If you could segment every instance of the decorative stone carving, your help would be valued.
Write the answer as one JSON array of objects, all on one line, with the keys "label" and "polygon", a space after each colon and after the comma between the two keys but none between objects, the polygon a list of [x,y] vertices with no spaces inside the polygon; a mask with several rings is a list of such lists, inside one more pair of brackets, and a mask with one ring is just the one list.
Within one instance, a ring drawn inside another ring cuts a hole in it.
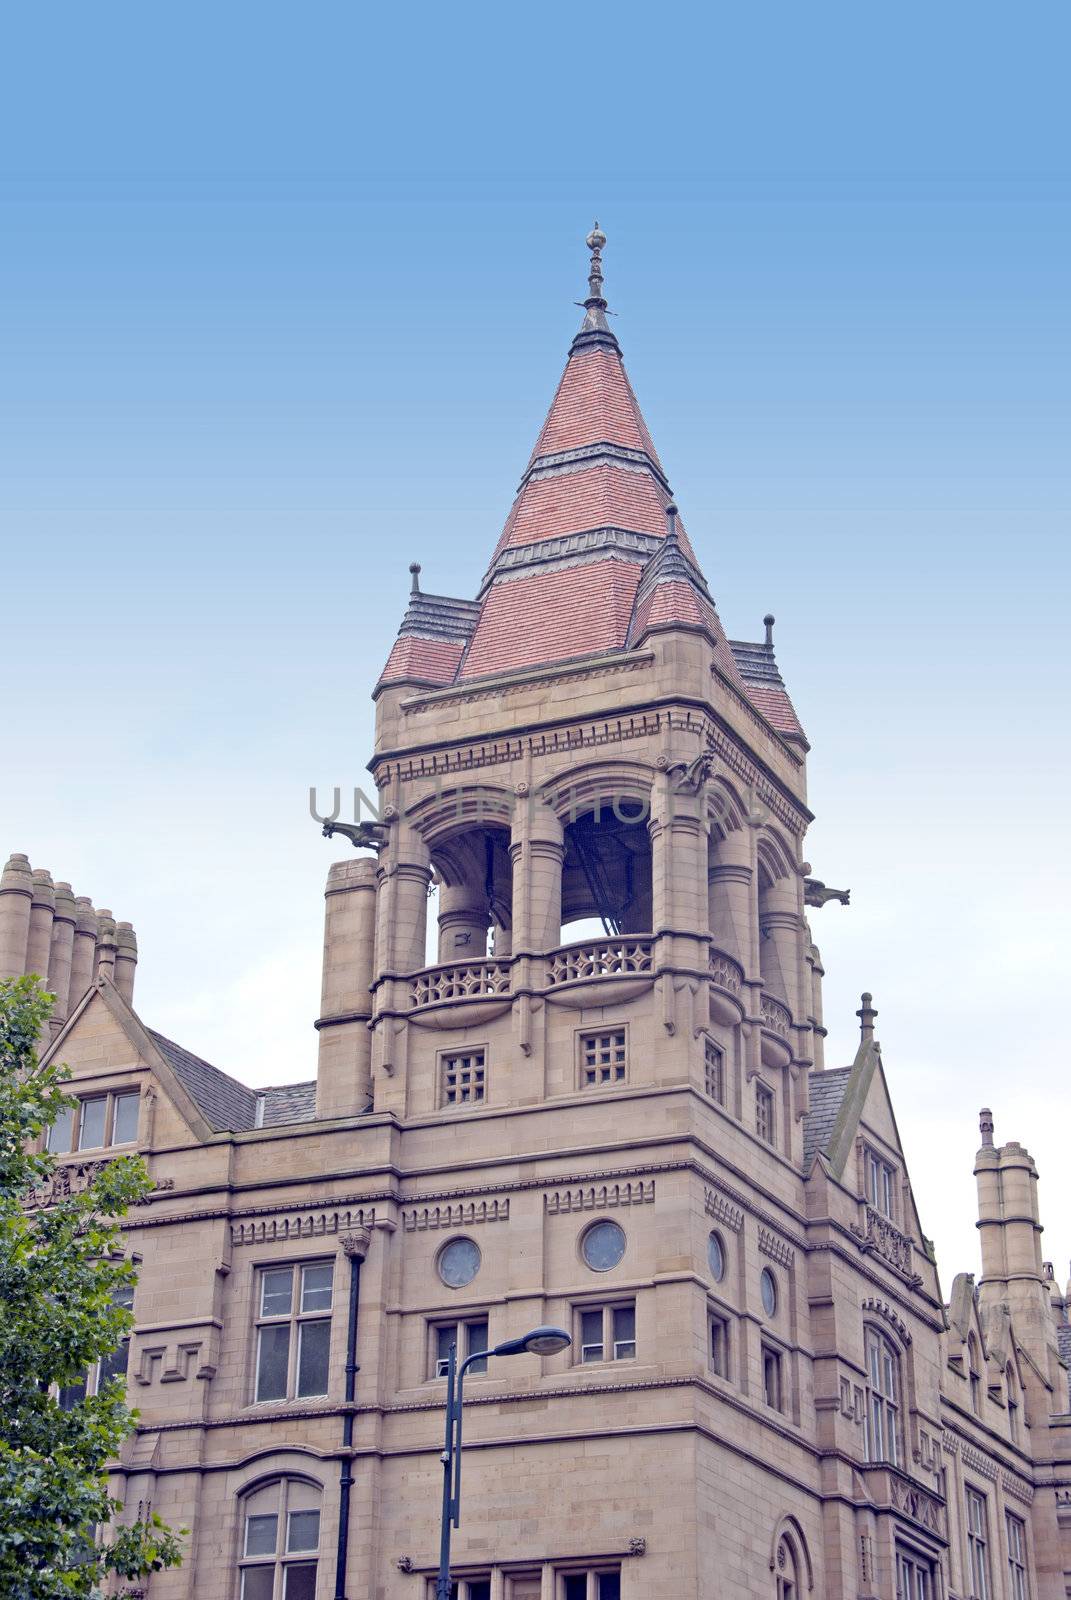
[{"label": "decorative stone carving", "polygon": [[743,982],[743,968],[733,958],[718,950],[711,949],[709,957],[709,967],[711,979],[716,985],[734,995],[739,995]]},{"label": "decorative stone carving", "polygon": [[428,1206],[415,1206],[402,1211],[403,1231],[430,1231],[440,1229],[475,1226],[483,1223],[508,1220],[510,1205],[508,1198],[474,1201],[461,1201]]},{"label": "decorative stone carving", "polygon": [[795,1257],[793,1249],[772,1230],[761,1225],[758,1230],[758,1244],[760,1252],[766,1255],[788,1269],[792,1269]]},{"label": "decorative stone carving", "polygon": [[641,1557],[645,1555],[647,1550],[647,1541],[645,1537],[641,1536],[634,1536],[629,1539],[627,1554],[630,1557]]},{"label": "decorative stone carving", "polygon": [[375,1208],[348,1209],[326,1209],[301,1213],[289,1213],[234,1222],[231,1226],[231,1242],[235,1245],[320,1237],[370,1228],[375,1225]]},{"label": "decorative stone carving", "polygon": [[740,1232],[743,1226],[744,1214],[742,1209],[734,1205],[715,1189],[708,1187],[705,1191],[704,1201],[706,1213],[734,1232]]},{"label": "decorative stone carving", "polygon": [[905,1346],[911,1344],[912,1336],[905,1323],[887,1302],[876,1297],[867,1297],[862,1301],[861,1310],[880,1316],[891,1324],[900,1340]]},{"label": "decorative stone carving", "polygon": [[544,1203],[547,1214],[553,1214],[606,1209],[617,1207],[653,1203],[655,1199],[655,1179],[641,1181],[580,1186],[549,1191],[544,1194]]},{"label": "decorative stone carving", "polygon": [[889,1471],[890,1503],[892,1508],[939,1538],[944,1538],[943,1503],[932,1493],[898,1473]]},{"label": "decorative stone carving", "polygon": [[864,1251],[873,1251],[898,1272],[914,1284],[922,1284],[921,1276],[912,1272],[912,1241],[894,1227],[887,1217],[868,1205],[865,1214],[865,1232],[854,1229]]}]

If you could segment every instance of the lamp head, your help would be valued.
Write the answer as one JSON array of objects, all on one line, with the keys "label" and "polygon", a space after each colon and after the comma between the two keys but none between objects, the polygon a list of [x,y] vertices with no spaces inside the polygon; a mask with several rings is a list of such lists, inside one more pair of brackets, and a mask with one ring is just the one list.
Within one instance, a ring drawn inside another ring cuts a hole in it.
[{"label": "lamp head", "polygon": [[496,1356],[505,1356],[524,1353],[552,1354],[567,1348],[571,1343],[571,1336],[563,1329],[551,1326],[539,1326],[519,1338],[506,1341],[494,1347],[489,1354]]}]

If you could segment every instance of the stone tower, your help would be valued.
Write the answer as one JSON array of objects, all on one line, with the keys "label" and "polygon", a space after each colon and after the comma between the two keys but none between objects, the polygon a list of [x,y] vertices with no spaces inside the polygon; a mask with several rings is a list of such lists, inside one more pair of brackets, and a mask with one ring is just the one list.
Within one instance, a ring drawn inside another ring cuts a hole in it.
[{"label": "stone tower", "polygon": [[[1033,1165],[1017,1144],[978,1152],[984,1277],[957,1276],[948,1306],[917,1214],[869,996],[863,994],[853,1061],[825,1065],[820,958],[806,914],[847,893],[825,888],[805,862],[807,743],[775,662],[772,616],[752,643],[728,638],[625,371],[603,293],[602,232],[594,228],[583,322],[476,598],[425,593],[415,563],[408,607],[375,692],[377,817],[325,825],[358,847],[328,874],[316,1081],[254,1091],[140,1022],[105,961],[51,1048],[73,1066],[75,1092],[109,1111],[70,1123],[62,1185],[126,1146],[142,1150],[156,1187],[129,1227],[142,1260],[128,1370],[141,1421],[116,1470],[118,1493],[194,1530],[184,1569],[152,1576],[153,1600],[432,1600],[438,1552],[445,1366],[451,1347],[474,1360],[467,1383],[462,1513],[451,1570],[461,1600],[1063,1600],[1071,1580],[1071,1450],[1065,1305],[1039,1258]],[[36,891],[19,865],[3,945],[24,962]],[[553,1353],[487,1354],[544,1323],[567,1329],[571,1347]]]}]

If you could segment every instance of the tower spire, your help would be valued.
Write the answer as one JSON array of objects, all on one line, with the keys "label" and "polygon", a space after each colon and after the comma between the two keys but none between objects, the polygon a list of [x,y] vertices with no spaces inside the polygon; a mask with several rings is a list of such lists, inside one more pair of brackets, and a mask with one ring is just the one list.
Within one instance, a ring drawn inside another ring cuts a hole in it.
[{"label": "tower spire", "polygon": [[585,313],[581,327],[573,341],[572,351],[599,344],[619,350],[617,341],[607,322],[607,302],[603,294],[604,284],[601,252],[606,243],[606,236],[596,219],[593,228],[586,238],[586,243],[591,253],[588,278],[588,296],[583,302],[579,302]]}]

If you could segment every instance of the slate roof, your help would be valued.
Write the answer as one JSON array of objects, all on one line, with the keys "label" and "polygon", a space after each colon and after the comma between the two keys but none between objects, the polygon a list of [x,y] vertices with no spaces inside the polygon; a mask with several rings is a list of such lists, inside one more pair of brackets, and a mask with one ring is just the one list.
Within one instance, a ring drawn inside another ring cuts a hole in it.
[{"label": "slate roof", "polygon": [[255,1119],[255,1094],[238,1081],[154,1030],[149,1029],[151,1037],[214,1131],[243,1131],[253,1128]]},{"label": "slate roof", "polygon": [[[253,1090],[158,1032],[149,1029],[152,1039],[213,1130],[237,1132],[250,1131],[257,1126],[272,1127],[315,1120],[316,1082],[312,1081]],[[264,1103],[258,1119],[258,1100]]]},{"label": "slate roof", "polygon": [[316,1112],[316,1081],[311,1081],[271,1087],[257,1092],[264,1100],[261,1126],[272,1127],[315,1120]]},{"label": "slate roof", "polygon": [[803,732],[777,666],[772,645],[731,640],[729,647],[746,687],[747,696],[763,716],[780,732],[789,737],[803,738]]},{"label": "slate roof", "polygon": [[833,1133],[851,1073],[851,1066],[812,1073],[810,1077],[810,1108],[804,1119],[804,1170],[808,1172],[817,1153],[826,1149]]}]

